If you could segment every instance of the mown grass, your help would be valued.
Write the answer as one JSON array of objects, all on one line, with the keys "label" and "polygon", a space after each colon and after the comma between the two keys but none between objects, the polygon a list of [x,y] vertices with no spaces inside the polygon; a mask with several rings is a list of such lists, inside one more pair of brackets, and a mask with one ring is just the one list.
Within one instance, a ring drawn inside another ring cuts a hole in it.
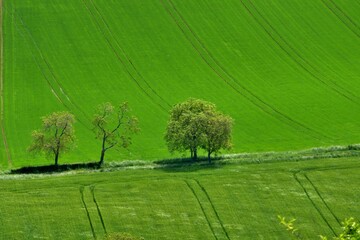
[{"label": "mown grass", "polygon": [[357,206],[360,162],[358,157],[345,157],[341,158],[301,160],[293,161],[274,161],[258,163],[199,165],[180,168],[136,169],[123,168],[110,172],[98,172],[80,171],[48,175],[44,174],[30,175],[2,175],[0,187],[0,239],[32,239],[39,238],[62,239],[92,239],[94,234],[98,239],[110,232],[126,232],[149,239],[286,239],[290,236],[279,224],[277,214],[292,218],[297,218],[297,225],[306,239],[315,239],[320,234],[331,236],[341,230],[338,221],[350,216],[359,217],[360,213]]},{"label": "mown grass", "polygon": [[[163,138],[170,106],[192,96],[216,103],[218,108],[235,119],[233,153],[244,152],[277,151],[343,144],[358,142],[360,132],[358,107],[360,103],[358,30],[360,6],[356,1],[340,1],[334,13],[331,9],[331,1],[296,0],[287,3],[280,0],[268,2],[256,0],[205,1],[161,0],[108,1],[102,0],[71,0],[39,1],[35,6],[31,0],[4,1],[3,13],[4,27],[4,103],[5,131],[14,168],[30,165],[43,165],[51,160],[27,155],[26,149],[30,142],[30,132],[40,126],[40,117],[58,110],[68,110],[75,114],[78,120],[76,127],[78,151],[60,157],[60,162],[69,163],[76,159],[95,161],[99,156],[99,147],[91,131],[91,116],[96,105],[104,101],[121,102],[127,100],[139,119],[143,131],[133,140],[134,144],[130,150],[109,152],[107,156],[110,161],[126,159],[162,159],[171,157],[166,148]],[[2,153],[0,167],[7,167],[6,159]]]}]

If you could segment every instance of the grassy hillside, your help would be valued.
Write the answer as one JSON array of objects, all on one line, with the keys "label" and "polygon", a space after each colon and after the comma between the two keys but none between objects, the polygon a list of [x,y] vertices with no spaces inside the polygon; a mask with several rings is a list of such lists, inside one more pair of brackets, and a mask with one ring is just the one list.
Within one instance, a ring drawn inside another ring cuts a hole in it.
[{"label": "grassy hillside", "polygon": [[319,234],[330,236],[340,231],[340,221],[351,216],[358,218],[360,214],[358,202],[360,192],[358,185],[360,178],[358,173],[360,166],[358,158],[342,158],[311,161],[262,163],[205,167],[169,168],[154,170],[129,170],[112,172],[84,173],[49,176],[44,175],[30,176],[2,175],[0,187],[0,239],[33,239],[38,238],[61,239],[91,239],[93,235],[91,226],[99,240],[106,232],[126,232],[149,239],[286,239],[290,237],[277,220],[277,214],[297,219],[296,225],[305,239],[316,239]]},{"label": "grassy hillside", "polygon": [[[79,148],[74,153],[61,157],[60,162],[96,160],[99,156],[99,143],[95,141],[91,131],[91,117],[95,106],[103,101],[121,102],[127,100],[140,120],[142,131],[134,140],[134,144],[130,151],[109,152],[109,160],[170,158],[163,140],[163,135],[171,106],[190,97],[200,98],[216,103],[218,108],[235,119],[233,152],[299,149],[316,146],[357,143],[360,135],[360,94],[360,50],[359,46],[360,28],[360,4],[355,1],[307,0],[284,1],[238,0],[221,1],[215,0],[134,0],[130,1],[102,0],[38,0],[35,5],[32,0],[13,0],[3,2],[4,74],[4,125],[11,158],[15,167],[46,162],[40,157],[28,156],[26,149],[30,142],[30,132],[40,126],[40,117],[54,111],[67,109],[75,114],[78,120],[76,127]],[[1,149],[0,167],[7,167],[7,159]]]}]

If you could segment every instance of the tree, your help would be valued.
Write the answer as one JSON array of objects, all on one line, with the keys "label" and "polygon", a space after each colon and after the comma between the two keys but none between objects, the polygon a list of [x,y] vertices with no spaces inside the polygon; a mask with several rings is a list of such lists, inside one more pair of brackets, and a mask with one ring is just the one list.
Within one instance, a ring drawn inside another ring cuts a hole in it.
[{"label": "tree", "polygon": [[211,163],[211,154],[217,152],[221,149],[229,149],[232,147],[231,138],[231,134],[233,122],[232,118],[217,112],[212,116],[208,116],[206,127],[204,132],[205,136],[205,140],[202,146],[207,152],[208,158],[209,163]]},{"label": "tree", "polygon": [[207,151],[209,160],[210,162],[210,155],[214,152],[216,152],[223,148],[228,149],[231,145],[231,137],[232,119],[229,117],[224,115],[216,110],[216,106],[212,103],[197,99],[191,98],[186,101],[175,105],[170,112],[170,119],[167,126],[166,132],[164,137],[170,152],[178,151],[181,152],[189,150],[192,158],[196,161],[198,154],[198,149],[201,148]]},{"label": "tree", "polygon": [[131,135],[139,131],[137,118],[128,114],[130,110],[127,102],[123,102],[117,109],[110,103],[106,103],[99,105],[93,119],[93,130],[95,134],[97,139],[100,139],[102,144],[99,165],[103,164],[105,156],[106,151],[116,146],[127,148],[131,145]]},{"label": "tree", "polygon": [[42,128],[38,130],[33,131],[32,134],[33,141],[28,150],[30,152],[43,152],[47,155],[53,155],[54,157],[55,164],[57,167],[60,152],[65,152],[69,150],[74,146],[75,140],[74,130],[73,126],[75,119],[73,115],[68,112],[55,112],[47,116],[42,117]]}]

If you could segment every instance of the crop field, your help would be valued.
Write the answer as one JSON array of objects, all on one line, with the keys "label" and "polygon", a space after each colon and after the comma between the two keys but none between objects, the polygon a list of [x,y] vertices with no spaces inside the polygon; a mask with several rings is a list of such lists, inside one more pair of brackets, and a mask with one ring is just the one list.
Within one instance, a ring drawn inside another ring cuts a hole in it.
[{"label": "crop field", "polygon": [[360,216],[358,201],[360,197],[360,190],[358,186],[360,163],[358,158],[343,158],[339,159],[322,159],[307,161],[220,165],[181,168],[137,169],[111,172],[81,173],[50,175],[37,175],[23,176],[15,175],[1,176],[0,185],[0,239],[91,239],[95,236],[100,240],[105,233],[126,232],[149,239],[289,239],[291,235],[278,223],[277,214],[288,218],[297,218],[296,225],[304,239],[316,239],[320,234],[330,236],[340,231],[340,222],[345,218],[352,216],[356,217]]},{"label": "crop field", "polygon": [[129,151],[109,151],[108,160],[135,159],[160,159],[173,157],[167,151],[163,137],[171,106],[190,97],[200,98],[215,103],[219,109],[235,119],[233,139],[234,145],[233,152],[275,151],[301,149],[318,146],[341,145],[359,142],[360,130],[360,49],[359,45],[360,29],[360,3],[352,0],[337,1],[327,0],[262,1],[258,0],[134,0],[128,1],[106,0],[37,0],[4,0],[2,4],[1,125],[0,169],[30,165],[41,165],[50,162],[44,158],[27,154],[26,149],[29,145],[31,131],[40,127],[40,117],[59,110],[68,110],[76,115],[77,150],[60,158],[60,163],[67,162],[97,160],[100,154],[100,143],[95,140],[91,128],[91,120],[95,107],[102,102],[110,101],[116,104],[127,100],[140,122],[141,132],[135,138]]},{"label": "crop field", "polygon": [[[316,239],[320,234],[332,237],[339,233],[341,221],[352,216],[359,219],[360,177],[360,110],[360,1],[349,0],[116,0],[0,0],[0,239],[102,239],[106,233],[125,232],[147,239],[288,239],[291,235],[279,224],[278,215],[297,219],[295,223],[303,239]],[[53,160],[30,154],[26,150],[31,142],[31,132],[41,126],[41,117],[56,111],[69,111],[75,115],[76,150],[60,156],[59,164],[91,162],[99,160],[101,147],[92,130],[92,118],[97,105],[105,102],[120,103],[128,101],[134,115],[138,118],[141,130],[133,139],[130,149],[107,151],[104,167],[96,170],[77,170],[51,174],[12,174],[11,169],[52,164]],[[215,159],[213,164],[205,164],[201,157],[199,162],[191,163],[179,153],[172,155],[167,150],[164,135],[172,106],[190,97],[199,98],[216,104],[217,108],[234,119],[233,148],[228,155]]]}]

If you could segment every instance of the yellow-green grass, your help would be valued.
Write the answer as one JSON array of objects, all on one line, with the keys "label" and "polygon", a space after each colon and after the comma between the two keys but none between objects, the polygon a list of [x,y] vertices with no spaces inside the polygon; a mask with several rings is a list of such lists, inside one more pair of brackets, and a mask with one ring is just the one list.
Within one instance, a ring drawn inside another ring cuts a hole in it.
[{"label": "yellow-green grass", "polygon": [[[360,215],[358,205],[359,193],[359,174],[360,165],[359,158],[341,158],[291,162],[279,162],[256,164],[215,165],[211,166],[144,170],[137,169],[111,172],[80,172],[56,175],[2,175],[0,182],[0,239],[33,239],[38,238],[61,239],[93,239],[92,226],[95,236],[101,239],[105,232],[126,232],[149,239],[286,239],[290,237],[286,231],[278,222],[277,215],[297,219],[296,224],[304,239],[316,239],[320,234],[330,236],[340,231],[339,221],[351,216],[358,219]],[[94,199],[91,188],[94,192]]]},{"label": "yellow-green grass", "polygon": [[[302,149],[310,147],[357,143],[360,135],[359,112],[360,72],[359,23],[360,7],[356,1],[342,1],[333,6],[330,0],[263,1],[257,0],[230,0],[225,2],[216,0],[135,0],[131,1],[101,0],[62,0],[46,1],[15,0],[4,2],[4,111],[5,131],[13,166],[39,165],[53,161],[27,154],[26,149],[31,140],[30,135],[31,131],[40,127],[40,117],[57,110],[68,110],[75,114],[78,120],[76,128],[78,150],[70,154],[61,156],[59,162],[66,162],[98,160],[100,147],[91,131],[91,117],[96,104],[107,101],[118,103],[127,100],[140,121],[141,133],[134,138],[133,145],[129,151],[109,151],[107,160],[136,159],[159,159],[171,157],[166,148],[163,137],[171,105],[191,97],[201,98],[215,103],[221,111],[232,116],[235,120],[232,152],[242,152]],[[2,153],[0,166],[7,166],[7,160]]]}]

